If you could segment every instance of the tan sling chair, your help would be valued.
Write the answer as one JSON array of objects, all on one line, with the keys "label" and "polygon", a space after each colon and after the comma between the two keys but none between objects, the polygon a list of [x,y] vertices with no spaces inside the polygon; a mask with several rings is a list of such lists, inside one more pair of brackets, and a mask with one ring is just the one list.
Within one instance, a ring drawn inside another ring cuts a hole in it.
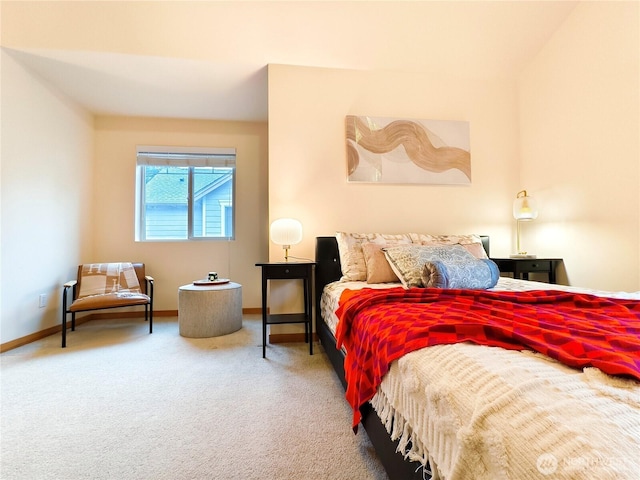
[{"label": "tan sling chair", "polygon": [[[145,275],[145,265],[141,263],[95,263],[79,265],[77,279],[64,283],[62,307],[62,348],[66,347],[67,323],[67,314],[71,313],[71,330],[75,331],[75,316],[77,312],[144,305],[145,309],[145,321],[149,321],[149,334],[153,331],[153,297],[154,279],[150,276]],[[71,290],[71,303],[68,305]]]}]

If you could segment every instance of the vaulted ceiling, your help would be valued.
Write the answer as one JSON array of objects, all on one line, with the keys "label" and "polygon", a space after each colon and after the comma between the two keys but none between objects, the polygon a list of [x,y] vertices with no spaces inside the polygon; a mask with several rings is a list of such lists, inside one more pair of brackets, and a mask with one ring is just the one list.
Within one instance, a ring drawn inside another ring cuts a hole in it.
[{"label": "vaulted ceiling", "polygon": [[[429,73],[455,78],[516,78],[574,9],[576,1],[356,1],[299,1],[219,2],[2,2],[2,47],[20,63],[54,87],[95,114],[262,121],[267,120],[267,67],[269,63],[319,67]],[[96,7],[106,18],[95,17]]]}]

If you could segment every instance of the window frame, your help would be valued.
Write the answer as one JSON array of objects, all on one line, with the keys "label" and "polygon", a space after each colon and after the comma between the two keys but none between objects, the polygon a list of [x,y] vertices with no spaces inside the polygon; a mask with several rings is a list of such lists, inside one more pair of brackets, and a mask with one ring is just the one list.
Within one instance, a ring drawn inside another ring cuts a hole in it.
[{"label": "window frame", "polygon": [[[235,240],[236,224],[236,178],[237,174],[236,148],[197,147],[158,146],[136,146],[135,225],[135,242],[178,242],[201,241],[224,241]],[[187,168],[187,236],[183,238],[147,238],[146,186],[145,169],[150,166]],[[221,232],[226,235],[214,236],[195,235],[194,228],[194,182],[195,170],[200,167],[227,168],[231,169],[231,194],[229,198],[220,200],[221,216]],[[225,214],[227,208],[231,208],[231,235],[227,230],[227,219]]]}]

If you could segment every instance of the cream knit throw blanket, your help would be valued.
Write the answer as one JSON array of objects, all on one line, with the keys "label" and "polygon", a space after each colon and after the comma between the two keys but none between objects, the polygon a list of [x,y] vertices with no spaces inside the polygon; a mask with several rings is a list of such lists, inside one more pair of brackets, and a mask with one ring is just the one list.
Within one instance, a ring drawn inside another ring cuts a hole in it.
[{"label": "cream knit throw blanket", "polygon": [[542,355],[467,344],[457,344],[426,348],[407,355],[393,364],[372,403],[394,439],[400,439],[400,446],[408,458],[431,464],[433,478],[481,480],[545,478],[554,479],[637,480],[640,476],[640,383],[609,376],[592,367],[582,372],[564,366]]}]

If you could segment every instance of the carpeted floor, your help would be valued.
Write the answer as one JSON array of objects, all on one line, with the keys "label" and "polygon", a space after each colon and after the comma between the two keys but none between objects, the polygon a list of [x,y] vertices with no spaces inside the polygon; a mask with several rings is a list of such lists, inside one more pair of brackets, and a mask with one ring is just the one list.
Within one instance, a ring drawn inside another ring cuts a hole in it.
[{"label": "carpeted floor", "polygon": [[354,435],[350,427],[351,414],[339,382],[319,344],[311,357],[305,343],[268,345],[266,360],[261,357],[261,325],[259,315],[246,315],[241,330],[227,336],[204,339],[185,339],[178,334],[177,318],[157,318],[152,336],[143,320],[92,320],[68,334],[68,348],[61,350],[59,334],[0,355],[1,368],[0,478],[4,480],[151,479],[318,479],[387,479],[364,431]]}]

